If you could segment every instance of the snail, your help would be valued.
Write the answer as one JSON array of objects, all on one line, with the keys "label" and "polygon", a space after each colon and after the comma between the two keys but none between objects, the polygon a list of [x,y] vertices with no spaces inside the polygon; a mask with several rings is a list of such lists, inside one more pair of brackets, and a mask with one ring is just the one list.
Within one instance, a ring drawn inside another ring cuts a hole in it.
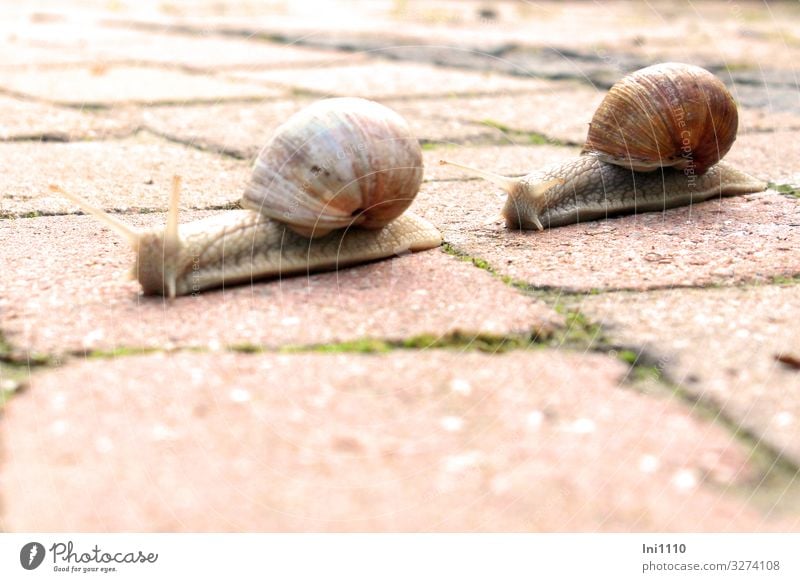
[{"label": "snail", "polygon": [[354,98],[323,99],[292,116],[280,126],[256,159],[252,175],[241,200],[243,209],[182,225],[178,224],[180,179],[175,176],[165,230],[138,231],[79,197],[66,192],[57,186],[50,187],[128,240],[137,256],[133,271],[145,294],[162,294],[171,298],[211,288],[271,277],[338,268],[440,246],[442,239],[439,230],[422,218],[405,211],[414,200],[423,178],[422,149],[403,118],[391,109],[372,101]]},{"label": "snail", "polygon": [[612,87],[594,114],[581,155],[574,160],[518,178],[506,177],[469,166],[441,160],[441,164],[452,165],[473,173],[500,186],[508,195],[502,214],[509,228],[542,229],[629,213],[658,211],[720,197],[763,191],[767,185],[721,160],[735,142],[738,123],[737,105],[723,83],[711,73],[700,67],[677,63],[665,63],[641,69],[625,77]]}]

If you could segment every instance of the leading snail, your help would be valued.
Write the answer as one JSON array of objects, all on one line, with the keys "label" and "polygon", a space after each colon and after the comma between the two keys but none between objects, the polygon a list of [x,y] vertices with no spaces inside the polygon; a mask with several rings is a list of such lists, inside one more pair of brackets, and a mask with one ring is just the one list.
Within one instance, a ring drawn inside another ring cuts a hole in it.
[{"label": "leading snail", "polygon": [[179,179],[175,178],[165,230],[137,231],[79,197],[50,186],[128,240],[138,256],[133,271],[145,294],[162,294],[171,298],[206,289],[269,277],[332,269],[440,246],[442,239],[436,227],[406,210],[418,192],[423,175],[422,150],[405,121],[395,111],[365,99],[341,98],[319,101],[285,121],[260,153],[240,204],[247,210],[231,212],[182,225],[178,225]]},{"label": "leading snail", "polygon": [[720,197],[762,191],[768,185],[720,160],[734,144],[738,123],[736,104],[723,83],[711,73],[700,67],[676,63],[666,63],[641,69],[625,77],[611,88],[593,116],[581,157],[516,179],[443,160],[439,163],[460,167],[497,184],[508,194],[502,213],[508,227],[539,230],[626,213],[657,211]]}]

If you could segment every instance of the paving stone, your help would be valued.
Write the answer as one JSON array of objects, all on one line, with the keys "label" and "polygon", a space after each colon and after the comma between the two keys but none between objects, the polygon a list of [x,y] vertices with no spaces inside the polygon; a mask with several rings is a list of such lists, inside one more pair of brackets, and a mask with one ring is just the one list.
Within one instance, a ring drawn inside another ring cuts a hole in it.
[{"label": "paving stone", "polygon": [[[571,82],[561,83],[542,80],[543,86],[538,90],[526,94],[420,100],[406,104],[408,118],[418,111],[426,111],[430,115],[476,123],[489,124],[495,139],[503,139],[503,129],[519,132],[532,132],[541,134],[555,141],[573,144],[583,144],[588,130],[588,125],[596,108],[604,96],[604,92],[581,87]],[[394,102],[388,101],[389,106],[394,106]]]},{"label": "paving stone", "polygon": [[431,182],[423,186],[419,201],[419,212],[442,228],[445,240],[463,252],[486,260],[500,273],[539,287],[555,287],[576,291],[599,289],[632,289],[641,290],[665,287],[739,283],[745,281],[766,281],[778,276],[791,276],[800,273],[800,258],[795,251],[800,245],[800,206],[796,199],[773,192],[746,195],[669,210],[664,213],[647,213],[538,231],[508,231],[500,219],[490,222],[499,215],[504,199],[497,187],[481,181],[462,182]]},{"label": "paving stone", "polygon": [[[0,309],[4,312],[3,334],[19,351],[66,352],[87,349],[109,350],[120,347],[211,346],[248,344],[270,347],[303,344],[316,344],[372,338],[401,339],[428,334],[439,335],[458,332],[502,335],[538,331],[547,336],[562,319],[540,301],[522,295],[485,272],[436,250],[325,274],[291,278],[184,297],[167,306],[161,298],[140,297],[138,282],[122,280],[134,258],[121,241],[87,216],[60,216],[3,221],[2,264],[14,264],[16,276],[0,281]],[[125,221],[136,226],[162,226],[166,220],[162,214],[122,216]],[[184,223],[209,214],[200,212],[183,212]]]},{"label": "paving stone", "polygon": [[465,94],[477,94],[534,91],[545,86],[544,82],[533,79],[523,79],[489,73],[472,72],[420,64],[392,62],[376,62],[348,66],[307,69],[251,71],[229,74],[231,78],[249,81],[260,81],[290,89],[307,91],[326,96],[359,96],[369,98],[414,97]]},{"label": "paving stone", "polygon": [[615,340],[642,348],[663,367],[669,379],[693,396],[712,404],[724,414],[791,459],[795,465],[800,464],[800,371],[777,361],[775,356],[784,355],[800,358],[800,324],[796,315],[800,305],[800,286],[772,286],[694,290],[686,289],[633,294],[625,293],[587,297],[578,305],[582,312],[605,327]]},{"label": "paving stone", "polygon": [[350,62],[364,57],[340,52],[290,46],[258,40],[250,40],[204,33],[191,35],[148,32],[112,27],[92,26],[80,21],[36,24],[14,34],[17,40],[36,47],[80,52],[90,56],[91,62],[131,62],[180,66],[201,71],[241,67],[284,67],[288,66],[332,64],[345,58]]},{"label": "paving stone", "polygon": [[[243,103],[216,105],[147,108],[142,114],[142,123],[153,132],[186,143],[190,143],[214,151],[220,151],[245,159],[253,159],[268,141],[277,127],[293,114],[317,100],[306,98],[296,98],[289,100],[279,100],[260,103]],[[415,104],[394,102],[389,105],[407,120],[414,134],[424,142],[447,143],[466,143],[501,139],[498,130],[480,124],[465,122],[455,118],[444,118],[422,110]]]},{"label": "paving stone", "polygon": [[[0,179],[0,216],[21,216],[33,213],[46,214],[77,213],[79,208],[49,190],[49,185],[57,184],[66,190],[79,195],[107,210],[124,211],[167,210],[172,176],[177,174],[183,177],[182,208],[210,208],[238,201],[250,174],[249,163],[229,159],[187,147],[144,136],[121,140],[66,143],[0,143],[0,155],[6,168]],[[36,172],[30,172],[31,167],[37,168]]]},{"label": "paving stone", "polygon": [[[426,180],[457,180],[462,181],[471,178],[470,174],[457,168],[438,164],[442,159],[486,169],[504,175],[523,175],[539,168],[568,161],[579,154],[580,148],[543,145],[465,146],[452,145],[445,147],[437,147],[423,152]],[[458,190],[461,185],[455,184],[450,187]]]},{"label": "paving stone", "polygon": [[203,75],[193,75],[177,71],[143,67],[99,65],[98,66],[63,69],[26,70],[0,73],[0,87],[10,92],[60,104],[93,107],[132,103],[194,102],[232,99],[277,97],[283,94],[280,90],[269,88],[261,84],[239,82]]},{"label": "paving stone", "polygon": [[[726,157],[727,161],[736,164],[744,170],[761,179],[775,183],[781,183],[797,181],[800,170],[800,152],[797,147],[791,147],[790,144],[800,144],[800,128],[793,131],[780,131],[760,133],[740,134],[734,146]],[[782,143],[790,147],[781,147]]]},{"label": "paving stone", "polygon": [[8,97],[0,96],[0,140],[24,140],[65,141],[114,137],[132,133],[136,128],[136,121],[130,116],[121,113],[113,115],[72,110]]},{"label": "paving stone", "polygon": [[436,351],[382,355],[309,355],[177,354],[78,362],[33,378],[32,388],[11,400],[0,425],[6,453],[0,478],[5,528],[12,531],[755,531],[789,527],[766,519],[733,490],[759,485],[759,472],[748,464],[748,452],[719,426],[694,418],[675,400],[648,397],[619,387],[627,368],[609,357],[548,351],[524,352],[496,356]]}]

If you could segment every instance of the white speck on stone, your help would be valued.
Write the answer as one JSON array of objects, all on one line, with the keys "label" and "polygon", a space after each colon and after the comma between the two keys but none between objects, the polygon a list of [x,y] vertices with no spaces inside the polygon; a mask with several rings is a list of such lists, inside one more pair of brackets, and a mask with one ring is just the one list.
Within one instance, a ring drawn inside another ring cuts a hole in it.
[{"label": "white speck on stone", "polygon": [[67,432],[68,427],[68,423],[64,420],[58,420],[53,422],[51,426],[51,431],[54,435],[58,436],[63,435]]},{"label": "white speck on stone", "polygon": [[774,420],[777,425],[782,428],[786,427],[792,424],[794,420],[793,415],[787,411],[783,411],[775,415]]},{"label": "white speck on stone", "polygon": [[221,350],[222,349],[222,345],[220,341],[216,339],[212,339],[207,343],[207,347],[209,351],[216,352]]},{"label": "white speck on stone", "polygon": [[750,332],[748,330],[744,329],[738,329],[735,333],[735,337],[740,338],[746,339],[750,336]]},{"label": "white speck on stone", "polygon": [[51,400],[51,406],[53,410],[63,410],[66,405],[66,395],[63,393],[55,393]]},{"label": "white speck on stone", "polygon": [[281,325],[286,326],[295,326],[299,324],[300,322],[300,318],[298,317],[293,316],[289,317],[285,317],[280,320]]},{"label": "white speck on stone", "polygon": [[151,433],[154,440],[159,441],[168,440],[174,438],[175,434],[173,430],[162,424],[158,424],[153,426]]},{"label": "white speck on stone", "polygon": [[440,419],[440,424],[443,429],[449,432],[455,432],[459,431],[463,428],[464,422],[463,418],[455,416],[447,416]]},{"label": "white speck on stone", "polygon": [[474,467],[479,463],[480,455],[476,450],[458,455],[452,455],[445,458],[444,463],[444,467],[447,472],[461,472]]},{"label": "white speck on stone", "polygon": [[293,408],[288,415],[288,421],[295,423],[303,422],[306,416],[306,412],[300,408]]},{"label": "white speck on stone", "polygon": [[534,430],[538,430],[541,426],[544,420],[544,415],[542,411],[538,410],[534,410],[529,413],[526,418],[526,424],[528,429]]},{"label": "white speck on stone", "polygon": [[472,392],[472,388],[471,384],[466,380],[457,378],[450,381],[450,388],[452,392],[463,395],[468,395]]},{"label": "white speck on stone", "polygon": [[95,442],[95,447],[98,452],[103,454],[108,453],[113,450],[114,446],[112,440],[106,436],[102,436],[97,438]]},{"label": "white speck on stone", "polygon": [[309,399],[312,406],[319,408],[323,408],[329,403],[332,398],[335,391],[333,387],[329,384],[323,383],[320,387],[319,393]]},{"label": "white speck on stone", "polygon": [[84,348],[89,348],[93,347],[96,343],[104,337],[104,331],[101,329],[95,329],[84,336],[82,340],[82,344]]},{"label": "white speck on stone", "polygon": [[422,296],[426,296],[429,294],[428,290],[424,289],[418,289],[413,292],[416,295]]},{"label": "white speck on stone", "polygon": [[576,420],[566,427],[566,432],[577,434],[588,434],[592,433],[596,430],[596,426],[595,422],[591,419],[585,418],[581,418]]},{"label": "white speck on stone", "polygon": [[190,371],[190,380],[193,385],[199,385],[203,383],[205,375],[202,369],[198,368],[192,368]]},{"label": "white speck on stone", "polygon": [[11,392],[17,390],[19,387],[19,383],[13,380],[9,379],[5,379],[0,382],[0,390]]},{"label": "white speck on stone", "polygon": [[230,399],[234,402],[238,403],[242,403],[247,402],[251,400],[251,395],[249,391],[245,389],[241,388],[234,388],[229,392]]},{"label": "white speck on stone", "polygon": [[511,480],[505,475],[497,475],[490,481],[490,489],[492,493],[498,495],[503,494],[507,492],[511,489]]},{"label": "white speck on stone", "polygon": [[655,456],[650,454],[646,454],[641,457],[639,463],[639,470],[644,473],[653,473],[659,468],[660,464],[659,459]]},{"label": "white speck on stone", "polygon": [[682,469],[675,473],[672,479],[672,484],[680,491],[688,491],[694,489],[697,485],[698,482],[695,473],[689,469]]}]

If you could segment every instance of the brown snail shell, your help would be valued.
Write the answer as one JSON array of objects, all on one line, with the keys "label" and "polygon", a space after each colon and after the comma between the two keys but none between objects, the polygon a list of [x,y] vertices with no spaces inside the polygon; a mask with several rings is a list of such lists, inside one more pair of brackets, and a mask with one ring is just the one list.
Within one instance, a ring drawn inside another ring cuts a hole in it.
[{"label": "brown snail shell", "polygon": [[604,161],[639,171],[650,171],[662,167],[673,167],[698,174],[703,174],[727,153],[735,141],[738,124],[738,115],[735,102],[722,81],[708,71],[700,67],[681,63],[664,63],[641,69],[625,77],[613,86],[593,115],[583,153],[594,153]]},{"label": "brown snail shell", "polygon": [[404,212],[418,192],[423,176],[422,150],[404,119],[394,111],[373,101],[357,98],[335,98],[320,101],[295,114],[280,126],[256,159],[252,177],[243,195],[242,205],[284,223],[295,232],[310,238],[321,237],[335,229],[356,226],[370,229],[381,228]]}]

